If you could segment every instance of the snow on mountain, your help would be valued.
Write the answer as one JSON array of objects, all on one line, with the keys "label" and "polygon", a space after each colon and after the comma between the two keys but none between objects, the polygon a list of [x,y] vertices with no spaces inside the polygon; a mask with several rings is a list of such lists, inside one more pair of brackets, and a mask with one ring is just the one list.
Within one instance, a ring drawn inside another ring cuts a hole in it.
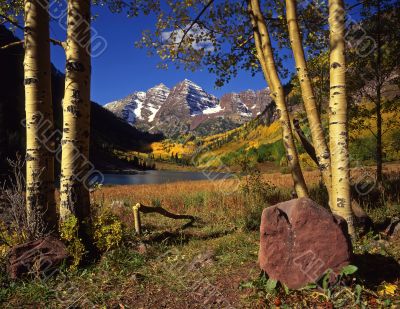
[{"label": "snow on mountain", "polygon": [[123,99],[106,104],[104,107],[112,112],[120,118],[124,119],[127,122],[132,125],[139,119],[142,117],[141,112],[146,94],[145,92],[136,92],[130,95],[129,95]]},{"label": "snow on mountain", "polygon": [[229,119],[238,125],[260,114],[271,102],[268,89],[258,91],[250,90],[238,93],[230,93],[223,96],[220,100],[213,95],[206,92],[202,87],[187,79],[185,79],[170,89],[162,83],[153,87],[144,92],[136,92],[122,99],[107,104],[103,106],[130,124],[144,130],[156,133],[163,133],[168,136],[177,136],[180,134],[189,132],[208,119]]},{"label": "snow on mountain", "polygon": [[205,92],[204,89],[199,86],[186,78],[183,82],[179,83],[183,89],[181,90],[186,97],[187,104],[189,105],[190,111],[190,115],[192,116],[200,114],[203,114],[203,111],[208,109],[217,108],[220,101],[214,96]]},{"label": "snow on mountain", "polygon": [[220,104],[219,104],[214,107],[210,107],[203,110],[202,114],[208,115],[213,114],[219,113],[223,111],[224,110],[221,106]]},{"label": "snow on mountain", "polygon": [[132,125],[151,123],[153,121],[156,114],[168,96],[170,91],[168,87],[163,84],[159,84],[146,92],[138,91],[122,99],[104,105],[104,107],[112,112],[125,121]]}]

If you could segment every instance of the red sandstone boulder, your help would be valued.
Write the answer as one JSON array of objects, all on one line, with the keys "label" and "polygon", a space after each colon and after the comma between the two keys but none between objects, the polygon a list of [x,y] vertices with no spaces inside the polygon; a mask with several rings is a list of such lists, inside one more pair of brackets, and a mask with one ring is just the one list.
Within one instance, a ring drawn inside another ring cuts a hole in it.
[{"label": "red sandstone boulder", "polygon": [[15,279],[20,278],[25,275],[30,274],[39,275],[48,274],[56,269],[62,262],[68,258],[67,248],[65,246],[60,240],[52,236],[48,236],[43,238],[16,246],[12,248],[8,256],[9,263],[7,269],[10,278]]},{"label": "red sandstone boulder", "polygon": [[334,273],[339,271],[350,262],[352,249],[350,240],[348,236],[346,222],[342,218],[332,215],[329,211],[307,198],[298,198],[264,209],[262,214],[260,230],[260,241],[259,262],[260,266],[270,277],[283,283],[290,288],[295,289],[303,287],[309,283],[318,281],[328,269],[332,269]]}]

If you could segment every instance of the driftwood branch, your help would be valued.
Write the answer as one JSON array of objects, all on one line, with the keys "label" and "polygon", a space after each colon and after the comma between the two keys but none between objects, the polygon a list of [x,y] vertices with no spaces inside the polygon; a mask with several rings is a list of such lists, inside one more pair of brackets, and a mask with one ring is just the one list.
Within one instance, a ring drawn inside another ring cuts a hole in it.
[{"label": "driftwood branch", "polygon": [[133,206],[133,208],[135,229],[136,233],[140,235],[141,233],[141,225],[140,212],[145,213],[157,213],[164,216],[172,219],[179,220],[185,219],[190,221],[183,226],[187,227],[193,224],[196,219],[196,217],[191,215],[186,215],[176,214],[172,213],[161,207],[152,207],[143,205],[139,203]]}]

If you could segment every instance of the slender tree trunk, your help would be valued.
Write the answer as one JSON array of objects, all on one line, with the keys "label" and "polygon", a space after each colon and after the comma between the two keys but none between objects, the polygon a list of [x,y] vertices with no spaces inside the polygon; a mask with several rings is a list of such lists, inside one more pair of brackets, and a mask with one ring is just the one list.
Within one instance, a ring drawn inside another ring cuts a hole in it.
[{"label": "slender tree trunk", "polygon": [[381,27],[381,4],[380,0],[378,0],[377,7],[378,5],[377,12],[377,16],[378,20],[377,27],[377,67],[376,65],[378,84],[377,82],[376,96],[377,94],[376,109],[376,118],[377,132],[376,136],[377,140],[376,149],[376,159],[377,167],[376,176],[378,185],[380,186],[382,182],[382,110],[381,112],[382,106],[382,99],[381,95],[382,89],[381,84],[382,86],[382,74],[381,70],[382,58],[382,50]]},{"label": "slender tree trunk", "polygon": [[66,50],[66,66],[65,89],[63,104],[63,125],[61,173],[60,196],[61,200],[60,209],[61,219],[65,220],[71,215],[75,216],[78,220],[80,227],[84,223],[88,221],[90,213],[90,203],[89,192],[87,184],[87,179],[90,168],[89,155],[90,115],[90,90],[91,68],[90,45],[90,0],[68,0],[68,7],[67,33]]},{"label": "slender tree trunk", "polygon": [[320,117],[318,110],[311,80],[308,73],[306,61],[303,48],[302,40],[298,23],[296,9],[296,0],[286,0],[286,11],[290,40],[296,64],[296,68],[301,89],[303,101],[311,131],[312,140],[315,150],[319,168],[322,174],[323,180],[329,195],[331,190],[331,180],[330,157],[329,149],[326,142]]},{"label": "slender tree trunk", "polygon": [[261,44],[261,49],[258,45],[257,50],[263,53],[257,57],[264,60],[260,60],[267,82],[270,86],[271,90],[271,95],[277,106],[277,110],[282,129],[283,141],[285,148],[288,162],[291,169],[295,190],[298,197],[308,197],[308,192],[307,187],[301,170],[292,130],[291,123],[285,100],[285,94],[277,71],[272,48],[269,34],[258,0],[250,0],[250,14],[252,21],[256,26],[255,33],[255,39],[256,45]]},{"label": "slender tree trunk", "polygon": [[329,0],[329,7],[330,45],[330,90],[329,113],[329,128],[331,159],[332,187],[331,196],[331,205],[332,212],[342,217],[347,221],[349,234],[353,236],[355,234],[353,222],[353,217],[351,208],[350,189],[349,155],[348,148],[348,126],[347,111],[346,84],[345,74],[346,70],[345,57],[345,41],[344,37],[345,27],[345,15],[344,4],[342,0]]},{"label": "slender tree trunk", "polygon": [[24,0],[25,24],[24,34],[25,46],[24,71],[26,122],[27,143],[26,148],[26,201],[28,224],[32,227],[47,232],[55,231],[57,227],[57,214],[54,193],[54,142],[51,138],[53,131],[53,119],[51,85],[50,43],[49,32],[48,0]]},{"label": "slender tree trunk", "polygon": [[381,100],[381,90],[379,86],[377,92],[376,113],[376,120],[377,132],[376,137],[377,141],[376,148],[376,157],[377,169],[376,173],[377,183],[380,184],[382,183],[382,151],[382,121]]}]

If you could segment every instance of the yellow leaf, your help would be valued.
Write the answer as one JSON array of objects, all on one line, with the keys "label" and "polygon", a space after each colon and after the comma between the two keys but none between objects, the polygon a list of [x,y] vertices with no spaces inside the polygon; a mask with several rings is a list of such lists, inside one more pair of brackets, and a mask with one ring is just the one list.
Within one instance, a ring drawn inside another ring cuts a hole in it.
[{"label": "yellow leaf", "polygon": [[397,286],[393,284],[384,284],[378,287],[378,294],[382,296],[387,295],[394,295],[396,290],[397,290]]}]

